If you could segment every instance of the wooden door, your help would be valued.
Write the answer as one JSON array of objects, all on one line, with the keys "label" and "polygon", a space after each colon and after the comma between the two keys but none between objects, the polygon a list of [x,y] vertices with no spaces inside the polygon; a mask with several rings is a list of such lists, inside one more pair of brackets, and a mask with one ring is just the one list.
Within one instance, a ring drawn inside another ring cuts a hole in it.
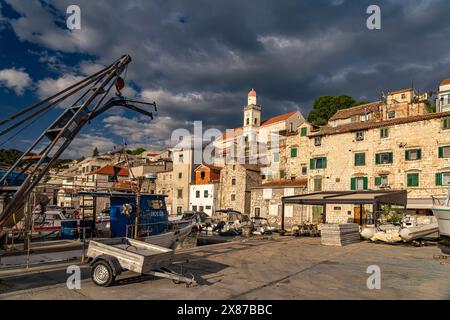
[{"label": "wooden door", "polygon": [[354,223],[356,223],[360,225],[361,223],[361,211],[360,207],[354,207]]}]

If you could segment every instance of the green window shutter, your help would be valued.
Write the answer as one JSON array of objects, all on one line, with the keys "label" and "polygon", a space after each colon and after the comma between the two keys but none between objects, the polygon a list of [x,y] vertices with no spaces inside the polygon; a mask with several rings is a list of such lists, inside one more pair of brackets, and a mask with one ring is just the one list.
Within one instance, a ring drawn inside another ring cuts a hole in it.
[{"label": "green window shutter", "polygon": [[442,186],[442,173],[436,173],[436,177],[435,182],[436,180],[436,186]]},{"label": "green window shutter", "polygon": [[389,154],[389,163],[393,163],[393,153],[391,152],[387,154]]},{"label": "green window shutter", "polygon": [[368,177],[363,177],[363,189],[366,190],[368,189]]},{"label": "green window shutter", "polygon": [[310,159],[310,169],[315,169],[315,159]]},{"label": "green window shutter", "polygon": [[351,178],[351,190],[356,190],[356,178]]},{"label": "green window shutter", "polygon": [[297,148],[291,148],[291,158],[293,158],[297,157]]},{"label": "green window shutter", "polygon": [[438,151],[439,157],[439,158],[443,158],[443,149],[444,151],[443,147],[439,147]]},{"label": "green window shutter", "polygon": [[375,184],[376,186],[380,186],[381,184],[381,177],[375,177]]},{"label": "green window shutter", "polygon": [[379,165],[381,162],[381,154],[376,154],[375,161],[376,165]]},{"label": "green window shutter", "polygon": [[422,154],[421,149],[418,149],[417,152],[417,159],[420,160],[422,159]]},{"label": "green window shutter", "polygon": [[364,166],[365,164],[365,153],[356,153],[355,156],[355,166]]},{"label": "green window shutter", "polygon": [[301,128],[301,136],[306,136],[307,134],[307,128],[305,127],[303,128]]},{"label": "green window shutter", "polygon": [[450,118],[444,118],[443,121],[443,129],[450,129]]},{"label": "green window shutter", "polygon": [[419,175],[414,173],[415,174],[408,174],[407,177],[407,186],[410,187],[417,187],[419,184]]},{"label": "green window shutter", "polygon": [[327,158],[326,157],[322,158],[323,163],[322,161],[323,165],[322,168],[325,168],[323,169],[327,168]]},{"label": "green window shutter", "polygon": [[411,151],[407,150],[405,152],[405,160],[410,160],[410,152]]}]

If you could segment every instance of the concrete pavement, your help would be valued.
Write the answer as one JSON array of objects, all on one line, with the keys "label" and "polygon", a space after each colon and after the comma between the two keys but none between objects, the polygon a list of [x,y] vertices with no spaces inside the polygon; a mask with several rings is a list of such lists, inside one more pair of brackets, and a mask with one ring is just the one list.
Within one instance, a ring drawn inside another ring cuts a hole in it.
[{"label": "concrete pavement", "polygon": [[[88,267],[82,267],[82,281],[80,290],[69,290],[65,283],[68,276],[64,268],[48,271],[3,278],[0,283],[0,299],[253,299],[450,299],[450,266],[440,265],[432,256],[441,252],[437,247],[416,247],[400,245],[388,245],[363,242],[343,247],[329,247],[320,245],[320,238],[303,238],[279,237],[274,239],[250,240],[199,247],[178,252],[180,258],[188,256],[191,260],[185,269],[195,275],[200,285],[188,288],[181,284],[177,285],[167,279],[159,279],[127,273],[121,275],[115,285],[109,288],[97,287],[90,280]],[[366,272],[369,265],[378,265],[381,270],[381,290],[368,290],[366,283],[369,276]]]}]

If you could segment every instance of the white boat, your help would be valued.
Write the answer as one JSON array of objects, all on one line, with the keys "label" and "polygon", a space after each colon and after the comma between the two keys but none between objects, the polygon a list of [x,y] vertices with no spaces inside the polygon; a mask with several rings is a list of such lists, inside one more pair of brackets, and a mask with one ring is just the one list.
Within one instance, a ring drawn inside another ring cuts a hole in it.
[{"label": "white boat", "polygon": [[447,196],[445,199],[446,200],[433,197],[433,205],[432,209],[433,213],[437,220],[438,224],[439,232],[442,237],[450,238],[450,188],[449,188]]},{"label": "white boat", "polygon": [[177,246],[185,240],[187,236],[191,233],[192,229],[198,222],[194,219],[188,221],[179,228],[175,229],[176,230],[166,232],[161,234],[140,238],[142,239],[139,240],[149,243],[163,247],[171,249],[176,249]]}]

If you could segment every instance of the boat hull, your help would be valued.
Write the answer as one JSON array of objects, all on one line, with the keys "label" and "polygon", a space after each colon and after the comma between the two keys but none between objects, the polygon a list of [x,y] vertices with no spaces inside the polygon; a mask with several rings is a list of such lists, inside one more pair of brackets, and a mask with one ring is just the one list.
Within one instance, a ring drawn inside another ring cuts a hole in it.
[{"label": "boat hull", "polygon": [[161,234],[145,237],[140,240],[142,241],[163,247],[171,249],[175,249],[179,243],[183,242],[186,237],[190,234],[195,223],[192,223],[177,230],[163,233]]},{"label": "boat hull", "polygon": [[432,211],[437,220],[440,235],[443,236],[450,237],[450,207],[446,206],[433,206]]}]

